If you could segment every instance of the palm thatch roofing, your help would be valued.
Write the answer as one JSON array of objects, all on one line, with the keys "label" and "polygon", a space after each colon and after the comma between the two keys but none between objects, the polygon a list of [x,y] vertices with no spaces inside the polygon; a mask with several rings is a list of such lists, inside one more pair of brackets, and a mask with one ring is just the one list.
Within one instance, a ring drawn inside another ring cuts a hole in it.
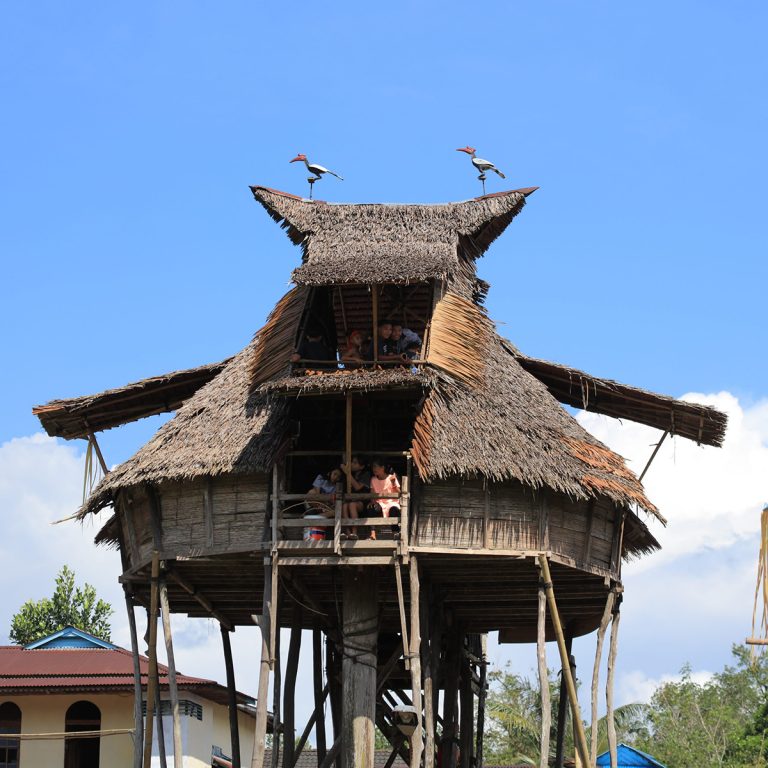
[{"label": "palm thatch roofing", "polygon": [[45,405],[34,406],[32,413],[37,415],[44,429],[50,436],[68,439],[87,438],[90,432],[98,432],[153,415],[175,411],[202,386],[217,376],[228,364],[228,360],[148,378],[97,394],[68,399],[54,400]]},{"label": "palm thatch roofing", "polygon": [[[481,254],[519,211],[531,190],[521,190],[442,206],[334,205],[302,199],[256,186],[253,194],[304,248],[304,264],[293,276],[299,284],[285,295],[247,348],[227,362],[148,380],[78,401],[57,401],[36,411],[47,428],[53,428],[52,413],[69,415],[70,428],[56,427],[62,436],[82,436],[84,429],[106,428],[153,412],[163,391],[178,391],[177,402],[188,396],[177,412],[139,452],[107,476],[97,487],[80,513],[94,512],[109,504],[119,489],[143,484],[210,476],[267,472],[287,447],[291,396],[368,392],[391,388],[416,389],[423,392],[410,449],[419,475],[424,482],[457,476],[482,477],[494,482],[517,481],[534,488],[549,488],[577,499],[606,498],[626,508],[636,505],[663,520],[624,461],[588,433],[557,401],[661,428],[703,443],[720,444],[726,417],[713,409],[679,401],[526,357],[500,337],[468,287],[475,285],[473,258]],[[433,313],[425,362],[414,373],[406,368],[326,372],[296,377],[288,364],[310,290],[302,283],[360,281],[407,281],[449,275]],[[639,552],[657,545],[639,520],[628,544]],[[136,406],[128,410],[124,399],[136,395]],[[90,421],[97,412],[102,421]]]},{"label": "palm thatch roofing", "polygon": [[535,187],[488,195],[464,202],[435,205],[379,204],[333,204],[317,200],[309,200],[255,185],[252,189],[255,199],[286,229],[291,241],[302,246],[304,263],[292,273],[292,280],[299,285],[358,283],[406,283],[445,278],[459,270],[459,260],[463,254],[471,259],[482,255],[524,206],[526,197],[535,191]]}]

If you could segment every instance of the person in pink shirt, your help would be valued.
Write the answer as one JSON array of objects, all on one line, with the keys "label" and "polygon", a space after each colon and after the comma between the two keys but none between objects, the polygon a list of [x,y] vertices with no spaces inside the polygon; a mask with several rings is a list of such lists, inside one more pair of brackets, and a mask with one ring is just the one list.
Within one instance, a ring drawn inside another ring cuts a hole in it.
[{"label": "person in pink shirt", "polygon": [[[372,475],[370,483],[372,493],[386,495],[400,495],[400,485],[396,475],[388,471],[383,459],[374,459],[371,464]],[[374,499],[369,506],[369,513],[374,516],[379,514],[384,517],[399,516],[400,512],[399,499]],[[376,533],[374,528],[370,534],[370,539],[376,539]]]}]

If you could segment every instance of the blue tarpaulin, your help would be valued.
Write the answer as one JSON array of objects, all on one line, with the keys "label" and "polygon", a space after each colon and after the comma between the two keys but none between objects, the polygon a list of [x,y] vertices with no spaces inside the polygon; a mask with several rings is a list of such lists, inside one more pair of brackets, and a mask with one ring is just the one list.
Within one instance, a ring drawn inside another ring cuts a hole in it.
[{"label": "blue tarpaulin", "polygon": [[[617,748],[618,768],[667,768],[664,765],[651,756],[639,750],[621,743]],[[610,756],[609,752],[605,752],[599,755],[596,762],[598,766],[610,767]]]}]

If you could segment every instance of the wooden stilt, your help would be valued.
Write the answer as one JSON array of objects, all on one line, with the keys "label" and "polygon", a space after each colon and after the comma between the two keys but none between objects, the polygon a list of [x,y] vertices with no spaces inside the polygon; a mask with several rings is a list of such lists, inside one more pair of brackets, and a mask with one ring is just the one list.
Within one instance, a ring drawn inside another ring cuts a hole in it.
[{"label": "wooden stilt", "polygon": [[157,632],[158,599],[159,559],[159,553],[155,550],[152,557],[151,574],[150,607],[148,616],[149,622],[148,633],[149,637],[148,644],[148,653],[149,661],[146,703],[147,709],[143,761],[143,768],[150,768],[151,764],[155,702],[155,693],[157,686],[157,656],[156,652]]},{"label": "wooden stilt", "polygon": [[460,760],[461,768],[470,768],[473,764],[474,716],[474,705],[472,687],[472,669],[470,659],[466,657],[462,659],[460,689]]},{"label": "wooden stilt", "polygon": [[402,643],[405,650],[404,657],[404,663],[406,671],[410,670],[410,645],[408,637],[408,631],[406,621],[404,595],[401,572],[400,559],[395,557],[393,566],[394,568],[396,588],[400,618]]},{"label": "wooden stilt", "polygon": [[433,687],[433,710],[435,725],[435,748],[437,748],[438,740],[436,726],[439,719],[439,693],[440,689],[442,653],[443,613],[441,597],[433,588],[433,606],[430,637],[430,655],[434,678]]},{"label": "wooden stilt", "polygon": [[443,716],[442,745],[443,764],[442,768],[456,768],[456,716],[460,670],[460,660],[462,649],[462,635],[453,623],[448,630]]},{"label": "wooden stilt", "polygon": [[251,768],[263,768],[268,715],[268,706],[267,702],[269,685],[270,663],[271,652],[269,647],[270,633],[272,583],[272,571],[270,559],[265,557],[263,602],[262,613],[259,618],[259,624],[261,636],[261,656],[257,700],[257,710],[254,729],[254,744],[251,763]]},{"label": "wooden stilt", "polygon": [[[567,728],[568,704],[568,698],[566,681],[564,672],[561,667],[561,674],[559,690],[556,738],[555,768],[563,768],[565,756],[564,751],[565,736]],[[565,640],[567,652],[570,663],[572,644],[572,635],[567,628]]]},{"label": "wooden stilt", "polygon": [[[338,742],[339,746],[341,741],[342,703],[340,650],[336,643],[328,636],[326,642],[326,672],[330,690],[331,711],[334,739],[334,745]],[[332,756],[337,768],[341,768],[341,752],[338,748]],[[327,760],[333,750],[329,750]]]},{"label": "wooden stilt", "polygon": [[411,554],[409,566],[410,588],[410,667],[413,705],[416,709],[417,717],[416,728],[410,738],[411,753],[410,768],[420,768],[423,748],[422,709],[421,645],[420,616],[420,583],[417,556]]},{"label": "wooden stilt", "polygon": [[597,757],[598,741],[598,698],[599,676],[604,640],[607,628],[611,618],[615,595],[612,588],[608,594],[604,611],[598,628],[596,640],[596,648],[591,687],[591,718],[590,741],[590,765],[594,765]]},{"label": "wooden stilt", "polygon": [[545,581],[545,587],[551,620],[554,628],[561,657],[563,672],[565,678],[568,697],[571,706],[572,716],[574,723],[576,748],[579,756],[585,768],[589,765],[589,753],[578,701],[575,683],[570,666],[570,654],[566,646],[565,638],[559,616],[548,561],[546,555],[539,555],[539,561]]},{"label": "wooden stilt", "polygon": [[283,768],[293,768],[296,738],[295,715],[295,694],[302,634],[301,625],[301,608],[296,604],[290,636],[289,649],[286,668],[286,677],[284,689],[284,705],[283,728],[284,735]]},{"label": "wooden stilt", "polygon": [[[546,655],[546,593],[542,579],[540,581],[538,591],[537,653],[539,682],[542,714],[540,737],[540,757],[539,764],[540,768],[549,768],[549,756],[551,721],[551,705],[549,679]],[[563,695],[563,706],[565,702],[565,696]]]},{"label": "wooden stilt", "polygon": [[169,692],[172,714],[173,742],[174,756],[174,767],[183,768],[183,752],[181,734],[181,726],[179,706],[179,701],[170,617],[170,609],[166,581],[162,579],[159,585],[159,596],[168,667]]},{"label": "wooden stilt", "polygon": [[476,768],[483,768],[484,729],[485,719],[485,709],[487,693],[487,634],[481,634],[481,663],[479,673],[479,684],[476,740],[475,763]]},{"label": "wooden stilt", "polygon": [[616,660],[618,648],[618,635],[621,613],[620,614],[621,594],[615,601],[614,605],[609,648],[606,687],[606,715],[611,768],[617,768],[617,739],[615,723],[613,694]]},{"label": "wooden stilt", "polygon": [[134,689],[134,753],[133,764],[134,768],[142,768],[144,729],[142,706],[142,690],[138,640],[133,601],[127,587],[124,585],[124,593],[128,617],[133,663]]},{"label": "wooden stilt", "polygon": [[242,768],[241,761],[237,696],[234,668],[229,632],[224,626],[220,625],[225,663],[228,697],[228,703],[231,747],[230,752],[232,759],[232,768]]},{"label": "wooden stilt", "polygon": [[435,706],[434,693],[435,683],[434,666],[432,660],[430,609],[430,599],[420,600],[421,630],[423,634],[421,645],[421,659],[424,682],[424,693],[423,700],[424,714],[424,768],[434,768],[435,758]]},{"label": "wooden stilt", "polygon": [[[281,714],[281,699],[282,687],[281,664],[281,635],[278,627],[275,635],[272,655],[272,668],[273,702],[272,706],[273,716],[273,731],[271,761],[271,768],[279,768],[281,748],[285,746],[285,736]],[[276,614],[272,613],[273,623],[277,623]]]},{"label": "wooden stilt", "polygon": [[322,691],[319,700],[320,704],[319,708],[315,707],[298,741],[294,752],[293,765],[295,767],[299,760],[300,756],[317,721],[319,713],[323,712],[324,703],[330,689],[327,684]]},{"label": "wooden stilt", "polygon": [[325,715],[323,705],[324,697],[322,693],[323,689],[322,650],[322,635],[321,630],[313,630],[313,680],[314,700],[316,717],[315,740],[318,764],[318,768],[326,757],[326,751]]},{"label": "wooden stilt", "polygon": [[371,568],[356,569],[346,568],[343,573],[343,638],[342,683],[343,687],[342,710],[342,768],[374,765],[375,703],[378,623],[378,573]]},{"label": "wooden stilt", "polygon": [[156,740],[158,747],[158,757],[161,768],[167,768],[167,759],[165,745],[164,723],[163,721],[159,683],[155,689],[155,706]]}]

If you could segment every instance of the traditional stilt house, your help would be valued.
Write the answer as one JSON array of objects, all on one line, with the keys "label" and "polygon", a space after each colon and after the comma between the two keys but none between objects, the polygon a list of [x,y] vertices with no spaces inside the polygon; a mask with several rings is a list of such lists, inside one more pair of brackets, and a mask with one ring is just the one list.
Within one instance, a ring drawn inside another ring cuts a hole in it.
[{"label": "traditional stilt house", "polygon": [[[94,396],[50,403],[35,410],[49,434],[89,440],[98,449],[94,433],[147,415],[175,409],[176,413],[136,455],[105,476],[80,512],[84,516],[111,505],[115,511],[96,541],[120,547],[128,605],[143,604],[156,616],[158,593],[163,610],[216,618],[226,632],[259,619],[263,640],[255,754],[242,759],[257,768],[262,766],[270,672],[275,678],[274,716],[282,741],[282,765],[290,768],[314,727],[320,766],[372,766],[375,725],[413,768],[435,766],[438,753],[445,767],[482,765],[487,632],[499,631],[502,641],[538,643],[541,672],[546,679],[545,640],[557,639],[564,671],[557,760],[561,766],[566,700],[577,711],[568,653],[571,639],[597,630],[599,649],[612,618],[611,659],[615,656],[623,561],[659,548],[646,519],[662,518],[625,462],[582,428],[560,403],[635,421],[708,445],[721,444],[726,418],[719,412],[527,357],[498,335],[482,304],[489,286],[477,277],[476,262],[519,212],[534,189],[522,189],[446,205],[346,205],[312,201],[256,186],[252,194],[303,251],[293,284],[246,349],[225,362],[150,379]],[[350,502],[371,500],[345,476],[334,492],[314,497],[329,515],[319,522],[305,519],[304,497],[316,474],[359,455],[384,457],[399,478],[398,520],[371,511],[355,521],[344,514]],[[371,336],[370,353],[353,364],[291,357],[308,329],[339,348],[354,329]],[[305,730],[295,720],[296,669],[302,630],[313,630],[315,712]],[[381,359],[380,325],[400,323],[424,340],[416,359]],[[279,627],[292,628],[285,680],[280,681]],[[580,759],[594,764],[596,748],[577,727]],[[325,742],[324,699],[330,698],[333,740]],[[545,766],[550,728],[545,718],[542,735]]]}]

